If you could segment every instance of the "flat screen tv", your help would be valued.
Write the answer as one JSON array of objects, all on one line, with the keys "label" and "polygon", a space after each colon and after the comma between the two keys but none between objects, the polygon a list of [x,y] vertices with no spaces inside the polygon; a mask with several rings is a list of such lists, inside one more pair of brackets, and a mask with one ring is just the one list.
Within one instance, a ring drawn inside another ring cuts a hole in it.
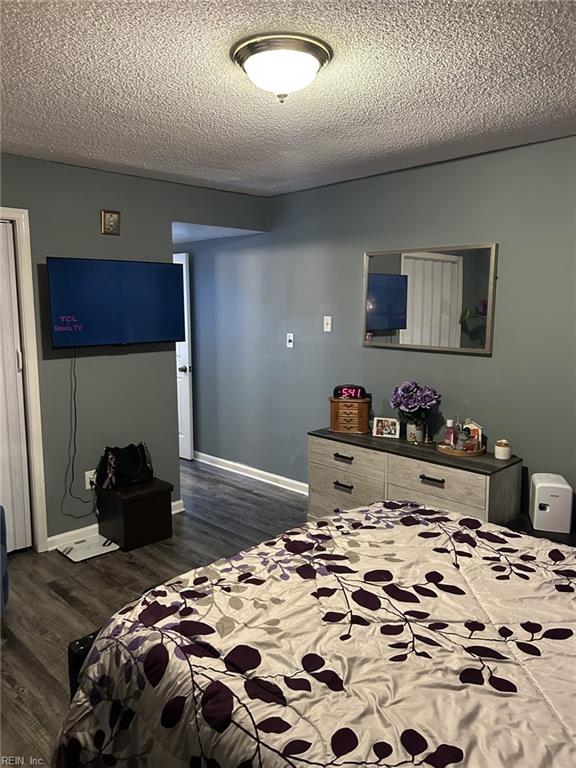
[{"label": "flat screen tv", "polygon": [[398,274],[368,273],[366,324],[366,331],[375,334],[380,334],[395,330],[405,329],[407,322],[407,276]]},{"label": "flat screen tv", "polygon": [[47,263],[52,347],[59,348],[170,342],[185,340],[184,317],[183,270],[180,264],[137,261],[102,260],[47,257]]}]

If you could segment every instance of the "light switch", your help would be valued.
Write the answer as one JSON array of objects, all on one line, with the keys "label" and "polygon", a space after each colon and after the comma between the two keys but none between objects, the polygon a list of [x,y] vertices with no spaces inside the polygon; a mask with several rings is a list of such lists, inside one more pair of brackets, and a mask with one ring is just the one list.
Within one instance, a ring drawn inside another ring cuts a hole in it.
[{"label": "light switch", "polygon": [[323,321],[323,328],[324,332],[331,332],[332,330],[332,316],[324,316]]},{"label": "light switch", "polygon": [[292,333],[287,333],[286,336],[286,347],[289,349],[293,349],[294,345],[294,334]]}]

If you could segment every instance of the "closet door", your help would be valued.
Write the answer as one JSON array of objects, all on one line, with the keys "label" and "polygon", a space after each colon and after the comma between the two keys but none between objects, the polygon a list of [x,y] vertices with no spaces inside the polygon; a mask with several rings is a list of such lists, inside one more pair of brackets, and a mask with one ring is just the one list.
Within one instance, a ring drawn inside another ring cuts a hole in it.
[{"label": "closet door", "polygon": [[0,504],[5,508],[8,551],[28,547],[32,545],[31,522],[23,384],[23,368],[20,336],[13,231],[11,222],[0,221]]},{"label": "closet door", "polygon": [[400,331],[400,343],[430,347],[460,347],[461,335],[460,319],[462,310],[463,257],[433,252],[414,252],[401,255],[401,273],[408,276],[407,317],[407,328]]}]

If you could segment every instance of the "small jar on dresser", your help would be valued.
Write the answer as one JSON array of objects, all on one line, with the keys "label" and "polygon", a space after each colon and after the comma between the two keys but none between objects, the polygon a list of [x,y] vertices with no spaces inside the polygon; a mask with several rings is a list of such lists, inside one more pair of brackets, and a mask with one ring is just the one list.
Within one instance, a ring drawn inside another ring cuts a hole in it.
[{"label": "small jar on dresser", "polygon": [[309,492],[309,518],[316,518],[332,513],[337,509],[348,509],[388,499],[408,500],[502,525],[520,513],[522,459],[514,455],[507,461],[496,460],[490,453],[468,459],[441,454],[434,447],[414,445],[401,440],[389,440],[368,435],[339,434],[326,429],[309,432],[308,444]]}]

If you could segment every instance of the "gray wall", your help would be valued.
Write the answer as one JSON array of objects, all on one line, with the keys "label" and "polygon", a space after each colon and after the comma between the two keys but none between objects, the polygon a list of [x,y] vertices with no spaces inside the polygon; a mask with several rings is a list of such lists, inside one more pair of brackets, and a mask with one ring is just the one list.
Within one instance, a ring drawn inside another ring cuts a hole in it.
[{"label": "gray wall", "polygon": [[[362,383],[373,393],[376,412],[392,413],[387,401],[393,386],[410,377],[434,386],[443,394],[443,415],[467,414],[484,424],[491,442],[505,435],[531,471],[561,472],[575,487],[576,315],[576,139],[569,138],[333,186],[276,198],[272,233],[237,241],[215,241],[194,247],[195,320],[196,444],[200,451],[306,481],[306,431],[328,425],[328,397],[336,383]],[[494,241],[500,244],[493,357],[484,358],[362,348],[362,251]],[[333,333],[322,333],[322,315],[333,314]],[[285,348],[285,332],[295,332],[295,349]]]},{"label": "gray wall", "polygon": [[[46,313],[42,267],[47,256],[155,260],[171,260],[171,220],[226,226],[267,229],[269,225],[269,200],[215,191],[6,155],[2,157],[2,205],[30,210],[31,241],[37,299],[39,335],[46,330]],[[158,476],[175,484],[173,499],[179,499],[179,486],[175,357],[173,346],[153,347],[146,345],[126,351],[112,349],[80,352],[77,364],[78,386],[78,448],[76,493],[87,496],[83,490],[84,470],[94,468],[104,447],[142,440],[148,441]],[[92,516],[76,519],[69,516],[85,514],[90,508],[67,498],[63,516],[60,510],[69,433],[70,357],[55,356],[46,342],[39,348],[39,364],[49,536],[95,522]],[[99,235],[100,208],[122,211],[121,237]]]}]

